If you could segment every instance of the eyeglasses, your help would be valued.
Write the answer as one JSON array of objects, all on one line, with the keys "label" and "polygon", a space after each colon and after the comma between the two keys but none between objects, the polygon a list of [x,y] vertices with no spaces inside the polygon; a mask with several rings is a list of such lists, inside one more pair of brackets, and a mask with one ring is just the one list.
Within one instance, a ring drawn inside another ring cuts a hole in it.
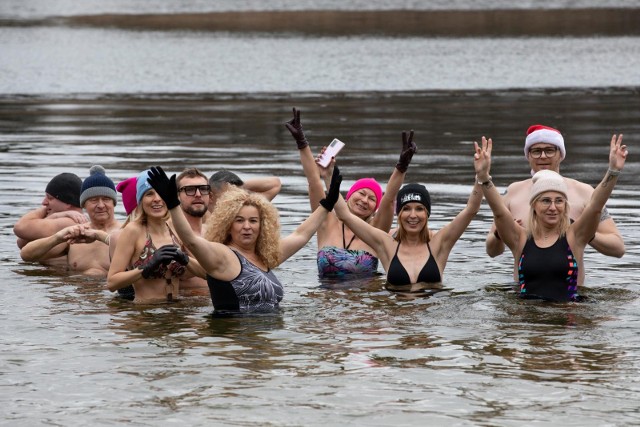
[{"label": "eyeglasses", "polygon": [[563,207],[566,201],[565,199],[560,197],[553,199],[546,197],[544,198],[539,199],[539,201],[543,207],[547,208],[550,207],[552,203],[556,205],[556,207]]},{"label": "eyeglasses", "polygon": [[555,156],[556,152],[558,151],[557,147],[547,147],[545,148],[534,148],[529,151],[529,154],[534,158],[540,158],[542,155],[543,152],[547,158]]},{"label": "eyeglasses", "polygon": [[209,194],[211,190],[211,186],[209,185],[191,185],[189,186],[184,186],[182,187],[178,190],[179,192],[184,191],[187,196],[194,196],[196,195],[196,191],[199,191],[201,195],[207,195]]}]

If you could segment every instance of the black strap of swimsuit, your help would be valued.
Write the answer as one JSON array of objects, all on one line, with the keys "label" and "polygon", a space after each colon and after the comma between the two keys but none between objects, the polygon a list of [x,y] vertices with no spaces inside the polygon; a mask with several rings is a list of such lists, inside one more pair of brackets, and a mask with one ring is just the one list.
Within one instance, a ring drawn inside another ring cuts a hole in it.
[{"label": "black strap of swimsuit", "polygon": [[356,236],[354,232],[354,234],[350,240],[348,245],[347,243],[346,245],[345,234],[345,225],[346,224],[342,223],[342,229],[343,245],[344,249],[349,249],[349,248],[351,244],[354,240]]}]

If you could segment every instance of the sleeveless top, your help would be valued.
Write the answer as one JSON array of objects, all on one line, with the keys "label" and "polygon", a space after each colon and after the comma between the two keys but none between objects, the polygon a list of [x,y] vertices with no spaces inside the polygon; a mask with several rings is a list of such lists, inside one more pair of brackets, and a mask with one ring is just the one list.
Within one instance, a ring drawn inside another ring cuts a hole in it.
[{"label": "sleeveless top", "polygon": [[536,298],[553,301],[576,301],[580,299],[577,293],[578,269],[578,264],[568,243],[566,236],[561,236],[553,245],[547,248],[539,248],[532,237],[528,239],[523,249],[518,266],[520,290],[520,296],[524,298]]},{"label": "sleeveless top", "polygon": [[317,254],[317,264],[320,277],[341,277],[345,275],[358,275],[373,274],[377,272],[378,266],[378,258],[369,252],[364,250],[351,250],[349,248],[355,237],[355,233],[347,245],[345,235],[345,226],[343,222],[342,226],[343,248],[332,246],[326,246],[320,249]]},{"label": "sleeveless top", "polygon": [[[157,249],[154,245],[147,229],[146,242],[138,258],[131,266],[128,270],[132,270],[138,268],[144,268],[151,260]],[[181,277],[185,272],[187,268],[173,259],[168,265],[159,264],[156,269],[152,274],[150,278],[165,278],[167,271],[170,273],[170,277]],[[174,245],[180,248],[184,251],[176,237],[167,224]]]},{"label": "sleeveless top", "polygon": [[[398,258],[398,253],[400,242],[398,243],[395,254],[389,265],[387,273],[387,282],[396,286],[408,285],[412,283],[408,273]],[[430,253],[429,257],[420,272],[417,279],[417,283],[423,282],[428,283],[437,283],[441,282],[441,278],[438,266],[433,256],[428,242],[426,244]]]},{"label": "sleeveless top", "polygon": [[271,312],[278,309],[284,293],[283,287],[271,270],[265,272],[253,264],[240,253],[232,249],[240,261],[241,270],[237,277],[229,281],[219,280],[207,274],[207,281],[215,313],[250,313]]}]

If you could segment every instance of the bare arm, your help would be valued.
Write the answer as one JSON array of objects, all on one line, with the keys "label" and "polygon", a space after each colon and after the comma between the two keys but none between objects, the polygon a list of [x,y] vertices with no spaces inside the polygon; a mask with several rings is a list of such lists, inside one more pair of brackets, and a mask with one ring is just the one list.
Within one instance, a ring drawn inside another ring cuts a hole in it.
[{"label": "bare arm", "polygon": [[57,232],[50,236],[31,241],[21,249],[20,254],[21,258],[25,261],[41,261],[61,256],[67,253],[70,240],[80,233],[77,228],[85,226],[79,225],[72,225]]},{"label": "bare arm", "polygon": [[414,131],[412,130],[408,133],[405,131],[402,132],[402,147],[399,159],[388,181],[385,192],[381,200],[379,208],[372,221],[373,226],[388,233],[393,225],[395,201],[398,192],[404,181],[405,175],[413,156],[417,151],[417,146],[413,141]]},{"label": "bare arm", "polygon": [[255,178],[244,181],[243,189],[244,188],[249,191],[262,194],[266,198],[269,200],[273,200],[280,191],[281,189],[281,180],[277,177],[273,177]]},{"label": "bare arm", "polygon": [[319,207],[319,201],[325,197],[325,193],[321,176],[315,159],[310,148],[302,127],[300,119],[300,111],[293,108],[293,118],[285,124],[287,128],[296,142],[299,151],[302,167],[309,186],[309,197],[311,210],[314,211]]},{"label": "bare arm", "polygon": [[597,186],[579,218],[574,222],[573,227],[577,244],[585,246],[595,233],[598,226],[601,213],[617,182],[618,176],[623,168],[628,154],[626,145],[622,144],[623,134],[617,136],[613,134],[610,144],[609,167],[602,180],[598,186]]},{"label": "bare arm", "polygon": [[[18,246],[23,247],[27,242],[51,236],[60,230],[66,227],[86,222],[86,217],[79,212],[69,211],[69,214],[62,215],[62,213],[51,214],[48,218],[46,215],[46,207],[41,207],[26,214],[18,220],[14,226],[13,232],[19,239]],[[72,212],[76,214],[72,216]]]},{"label": "bare arm", "polygon": [[129,223],[119,234],[107,276],[107,289],[113,292],[128,286],[142,278],[142,270],[138,269],[126,270],[129,266],[135,250],[138,233],[142,232],[135,223]]},{"label": "bare arm", "polygon": [[605,255],[621,258],[625,253],[625,246],[624,241],[613,219],[610,217],[599,222],[596,232],[590,243],[591,246],[599,252]]},{"label": "bare arm", "polygon": [[440,240],[438,258],[446,260],[452,248],[459,239],[478,212],[483,198],[483,193],[480,184],[476,183],[473,188],[468,200],[467,204],[457,216],[448,224],[439,231],[437,235]]},{"label": "bare arm", "polygon": [[492,148],[492,140],[482,137],[482,147],[479,146],[477,142],[474,142],[475,149],[474,162],[474,166],[477,180],[487,184],[481,185],[482,191],[494,215],[494,223],[504,243],[515,253],[519,250],[523,239],[526,235],[524,229],[515,222],[498,191],[490,179],[491,152]]}]

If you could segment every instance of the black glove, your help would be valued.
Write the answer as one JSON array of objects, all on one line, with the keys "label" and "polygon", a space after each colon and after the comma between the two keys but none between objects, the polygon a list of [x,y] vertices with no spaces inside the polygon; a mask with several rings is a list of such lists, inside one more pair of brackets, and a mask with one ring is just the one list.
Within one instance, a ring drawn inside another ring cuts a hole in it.
[{"label": "black glove", "polygon": [[161,197],[169,210],[181,204],[178,198],[178,192],[176,184],[176,176],[175,174],[169,179],[166,174],[160,166],[155,167],[151,167],[147,181]]},{"label": "black glove", "polygon": [[340,194],[340,187],[342,180],[342,175],[340,175],[339,168],[335,165],[333,172],[328,193],[327,193],[326,197],[318,202],[329,212],[331,212],[339,198]]},{"label": "black glove", "polygon": [[399,159],[396,165],[396,169],[397,169],[402,173],[406,173],[407,170],[413,156],[417,152],[417,147],[413,140],[414,131],[411,129],[408,139],[406,131],[402,131],[403,147]]},{"label": "black glove", "polygon": [[160,265],[168,265],[176,256],[177,247],[173,245],[165,245],[156,250],[148,264],[146,264],[142,270],[142,277],[146,279],[152,278]]},{"label": "black glove", "polygon": [[300,111],[293,107],[293,118],[289,121],[285,123],[286,128],[288,129],[294,138],[297,144],[298,149],[303,149],[309,145],[304,134],[300,121]]},{"label": "black glove", "polygon": [[186,266],[189,262],[189,258],[187,254],[178,248],[176,251],[174,258],[175,261],[184,266]]}]

